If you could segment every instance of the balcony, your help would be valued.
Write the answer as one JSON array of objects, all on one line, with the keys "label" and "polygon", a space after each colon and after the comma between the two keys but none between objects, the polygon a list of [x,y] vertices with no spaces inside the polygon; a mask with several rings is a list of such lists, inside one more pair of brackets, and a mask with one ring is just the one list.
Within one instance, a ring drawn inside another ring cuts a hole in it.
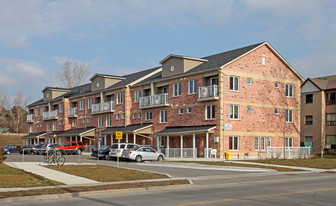
[{"label": "balcony", "polygon": [[58,110],[52,110],[54,111],[43,112],[43,120],[50,120],[57,119],[58,117]]},{"label": "balcony", "polygon": [[71,117],[77,117],[78,113],[77,107],[72,107],[74,108],[69,108],[68,111],[68,115],[69,119]]},{"label": "balcony", "polygon": [[33,114],[28,114],[27,117],[27,123],[31,123],[34,122],[33,118]]},{"label": "balcony", "polygon": [[219,99],[218,92],[218,85],[211,85],[209,86],[199,87],[199,90],[198,101],[204,101],[215,100]]},{"label": "balcony", "polygon": [[163,93],[165,94],[160,94],[152,96],[140,97],[140,109],[156,107],[165,106],[169,106],[169,94],[167,93]]},{"label": "balcony", "polygon": [[92,109],[91,114],[98,114],[105,113],[114,112],[115,104],[115,102],[114,101],[111,101],[107,102],[95,104],[92,105]]}]

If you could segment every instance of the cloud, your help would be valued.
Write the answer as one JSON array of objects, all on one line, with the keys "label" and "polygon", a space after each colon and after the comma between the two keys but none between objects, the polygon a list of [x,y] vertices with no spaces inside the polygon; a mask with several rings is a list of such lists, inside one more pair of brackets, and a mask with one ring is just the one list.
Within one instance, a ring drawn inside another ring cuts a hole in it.
[{"label": "cloud", "polygon": [[36,63],[26,61],[18,59],[8,58],[0,58],[0,64],[2,72],[12,76],[14,77],[18,77],[33,78],[33,79],[38,78],[42,78],[46,76],[45,72],[42,68],[42,66]]}]

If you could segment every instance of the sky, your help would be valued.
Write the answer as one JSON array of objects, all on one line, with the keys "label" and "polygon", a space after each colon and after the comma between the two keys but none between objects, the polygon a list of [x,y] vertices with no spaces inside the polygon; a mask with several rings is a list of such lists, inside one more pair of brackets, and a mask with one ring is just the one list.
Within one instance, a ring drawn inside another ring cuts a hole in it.
[{"label": "sky", "polygon": [[331,0],[194,0],[35,0],[0,0],[0,90],[11,96],[21,92],[33,102],[42,98],[42,90],[47,86],[62,86],[55,75],[56,71],[61,71],[63,63],[67,60],[74,60],[83,61],[91,65],[91,77],[96,73],[123,75],[159,66],[159,62],[170,54],[175,54],[200,58],[218,53],[266,41],[270,43],[304,78],[336,75],[336,1]]}]

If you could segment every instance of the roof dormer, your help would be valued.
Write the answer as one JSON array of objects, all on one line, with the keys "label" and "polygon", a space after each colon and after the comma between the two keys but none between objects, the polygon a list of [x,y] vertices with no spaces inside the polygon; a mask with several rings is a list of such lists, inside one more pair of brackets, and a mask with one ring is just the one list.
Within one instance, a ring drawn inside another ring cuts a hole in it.
[{"label": "roof dormer", "polygon": [[46,87],[46,88],[42,90],[43,94],[43,101],[48,101],[56,98],[62,95],[63,95],[68,92],[71,91],[70,89],[54,87]]},{"label": "roof dormer", "polygon": [[94,76],[90,78],[91,84],[91,91],[96,91],[108,88],[109,87],[125,79],[125,78],[119,76],[115,76],[102,74],[95,74]]},{"label": "roof dormer", "polygon": [[167,77],[175,75],[184,73],[209,60],[204,59],[200,59],[191,57],[176,55],[170,55],[161,61],[160,60],[160,64],[162,64],[162,78]]}]

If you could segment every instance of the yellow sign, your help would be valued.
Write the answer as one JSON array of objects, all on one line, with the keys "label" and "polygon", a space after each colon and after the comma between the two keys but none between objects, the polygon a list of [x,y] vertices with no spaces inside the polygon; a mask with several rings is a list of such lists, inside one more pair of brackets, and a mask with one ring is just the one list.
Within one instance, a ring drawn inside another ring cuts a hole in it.
[{"label": "yellow sign", "polygon": [[123,135],[124,134],[120,131],[117,131],[116,134],[116,139],[122,139]]}]

